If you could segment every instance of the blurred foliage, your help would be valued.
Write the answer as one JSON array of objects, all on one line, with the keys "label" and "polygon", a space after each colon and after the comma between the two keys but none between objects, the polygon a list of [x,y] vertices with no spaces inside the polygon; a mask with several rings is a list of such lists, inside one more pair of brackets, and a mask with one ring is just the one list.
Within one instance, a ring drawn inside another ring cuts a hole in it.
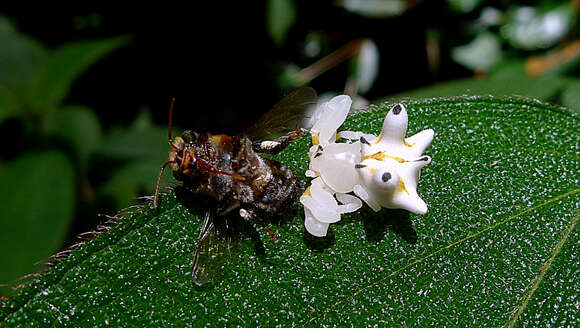
[{"label": "blurred foliage", "polygon": [[267,5],[267,25],[270,36],[274,42],[278,45],[282,44],[289,30],[295,22],[296,18],[296,9],[292,0],[268,0]]},{"label": "blurred foliage", "polygon": [[76,201],[74,170],[70,160],[59,151],[36,151],[21,155],[6,163],[0,172],[0,207],[5,218],[1,221],[0,234],[0,280],[5,281],[15,279],[24,274],[36,271],[33,263],[45,259],[60,249],[73,218]]},{"label": "blurred foliage", "polygon": [[[44,261],[67,241],[75,213],[82,225],[95,226],[97,208],[108,208],[113,211],[131,204],[138,195],[153,192],[159,167],[166,158],[166,127],[155,127],[145,109],[131,127],[119,127],[104,132],[97,113],[91,108],[81,105],[69,105],[63,103],[74,81],[98,60],[129,42],[130,38],[124,37],[73,42],[51,49],[18,31],[8,19],[0,16],[0,126],[17,126],[18,135],[9,136],[15,141],[24,140],[25,148],[7,144],[1,159],[0,174],[0,200],[2,209],[0,222],[0,283],[10,282],[25,274],[37,271],[32,263]],[[0,295],[9,293],[9,288],[0,287]]]},{"label": "blurred foliage", "polygon": [[340,0],[336,1],[337,5],[341,6],[348,11],[360,15],[372,18],[387,18],[397,16],[403,13],[407,8],[406,1],[402,0]]},{"label": "blurred foliage", "polygon": [[501,46],[498,37],[490,33],[482,33],[469,43],[463,46],[459,46],[452,49],[451,56],[455,61],[468,68],[474,70],[480,69],[486,71],[487,71],[501,60]]},{"label": "blurred foliage", "polygon": [[[536,82],[558,80],[557,87],[550,85],[544,86],[551,91],[549,97],[539,97],[580,111],[580,104],[572,91],[580,66],[580,43],[577,20],[580,2],[559,0],[551,1],[520,1],[516,2],[469,0],[446,0],[447,16],[434,21],[448,20],[452,23],[433,26],[425,30],[425,47],[431,72],[435,80],[442,70],[458,69],[449,65],[449,61],[464,68],[464,74],[470,72],[475,79],[462,79],[440,86],[436,85],[431,93],[428,88],[395,95],[400,96],[429,94],[433,96],[472,94],[519,95],[534,98],[538,93],[548,93]],[[363,96],[371,89],[379,69],[381,47],[375,46],[377,39],[355,39],[341,48],[334,43],[331,31],[315,30],[305,35],[301,46],[304,54],[316,62],[306,67],[298,62],[285,62],[277,81],[283,88],[294,88],[311,82],[322,74],[346,60],[351,60],[350,69],[344,77],[344,92],[354,97]],[[354,15],[365,17],[369,20],[403,19],[418,6],[422,6],[422,1],[372,0],[343,0],[333,2],[334,6]],[[266,15],[270,22],[276,21],[285,28],[268,23],[271,37],[278,46],[294,40],[288,37],[291,33],[295,12],[285,11],[287,15],[292,15],[293,20],[281,19],[282,6],[277,6],[279,12],[268,11]],[[552,80],[537,80],[528,78],[550,76]],[[287,2],[283,1],[288,8],[295,8]]]},{"label": "blurred foliage", "polygon": [[[578,12],[578,8],[574,1],[534,1],[535,3],[524,2],[520,4],[512,2],[493,2],[493,7],[486,2],[467,0],[448,0],[450,7],[455,9],[464,15],[458,17],[460,28],[443,32],[449,36],[448,42],[454,47],[461,47],[462,40],[477,40],[483,37],[490,39],[490,35],[495,35],[494,42],[486,46],[494,49],[501,44],[501,53],[506,60],[525,58],[530,55],[539,54],[556,46],[564,45],[574,37]],[[488,52],[484,48],[482,44],[482,50]],[[475,52],[472,56],[479,56]],[[458,60],[460,64],[464,65],[462,61]],[[465,67],[472,68],[470,64]]]},{"label": "blurred foliage", "polygon": [[[525,85],[535,85],[526,81],[526,77],[550,76],[560,87],[555,89],[553,85],[546,85],[547,89],[556,91],[548,97],[542,98],[580,111],[580,102],[574,102],[569,90],[574,84],[578,71],[580,60],[580,49],[577,20],[580,4],[576,1],[548,1],[492,2],[491,6],[487,2],[467,0],[448,0],[449,7],[462,14],[457,18],[460,29],[444,30],[440,31],[441,43],[449,45],[451,58],[457,63],[474,72],[477,77],[485,76],[487,81],[480,84],[490,86],[495,92],[479,90],[484,93],[507,94],[516,94],[529,97],[536,96],[534,89],[527,89]],[[472,82],[466,80],[464,85],[459,81],[455,83],[458,92],[452,95],[458,95],[466,92]],[[502,81],[499,85],[493,85],[497,77]],[[441,87],[435,87],[434,91]]]},{"label": "blurred foliage", "polygon": [[577,91],[580,91],[579,79],[573,78],[568,78],[556,76],[527,77],[520,75],[515,75],[513,76],[503,76],[475,79],[469,78],[440,83],[433,86],[418,89],[397,94],[375,101],[378,103],[387,99],[397,99],[416,98],[473,95],[488,95],[501,96],[512,95],[516,96],[521,95],[528,97],[560,104],[571,109],[573,111],[580,114],[580,100]]}]

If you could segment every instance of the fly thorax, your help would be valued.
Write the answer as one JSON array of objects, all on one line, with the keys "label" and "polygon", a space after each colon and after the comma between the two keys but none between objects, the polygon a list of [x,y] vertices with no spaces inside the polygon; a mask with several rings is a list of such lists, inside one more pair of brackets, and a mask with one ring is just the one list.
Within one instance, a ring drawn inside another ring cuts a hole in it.
[{"label": "fly thorax", "polygon": [[272,171],[270,166],[265,162],[266,160],[256,155],[255,161],[250,161],[254,163],[252,163],[250,168],[254,174],[252,185],[257,190],[263,190],[268,183],[272,180],[273,176]]},{"label": "fly thorax", "polygon": [[232,136],[222,134],[220,135],[215,135],[211,136],[210,141],[212,146],[219,150],[223,151],[224,152],[231,152],[234,142],[234,140]]}]

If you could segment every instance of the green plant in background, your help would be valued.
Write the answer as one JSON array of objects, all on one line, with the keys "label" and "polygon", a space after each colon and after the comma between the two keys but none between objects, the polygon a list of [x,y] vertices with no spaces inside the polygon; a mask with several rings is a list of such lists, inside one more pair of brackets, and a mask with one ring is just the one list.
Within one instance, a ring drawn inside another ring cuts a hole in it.
[{"label": "green plant in background", "polygon": [[[103,132],[98,116],[93,109],[80,105],[69,105],[64,102],[74,80],[99,59],[127,43],[128,36],[98,40],[73,42],[50,50],[32,38],[18,32],[8,19],[0,16],[0,124],[20,122],[22,134],[11,136],[12,140],[5,140],[7,148],[15,148],[15,154],[0,162],[0,251],[0,284],[8,283],[25,274],[38,271],[33,263],[46,259],[62,247],[76,213],[85,214],[82,209],[110,200],[115,210],[130,204],[141,189],[152,193],[154,182],[143,179],[156,176],[156,167],[165,159],[166,145],[164,128],[155,128],[145,110],[130,128],[117,128],[109,132]],[[9,288],[0,286],[0,295],[9,293]],[[149,171],[140,165],[149,164]],[[9,144],[20,140],[21,145]],[[90,176],[100,177],[91,181]]]},{"label": "green plant in background", "polygon": [[[25,324],[86,326],[97,327],[111,325],[160,326],[199,326],[209,323],[217,325],[285,326],[334,325],[350,323],[362,326],[466,326],[544,326],[548,321],[558,326],[573,326],[577,319],[577,299],[580,275],[577,257],[579,251],[578,226],[580,191],[577,184],[578,152],[580,121],[577,115],[559,107],[520,98],[496,98],[487,96],[408,101],[407,106],[410,120],[409,135],[430,127],[438,133],[427,153],[434,161],[423,169],[419,193],[429,205],[429,212],[423,216],[388,209],[378,215],[369,210],[345,217],[333,226],[325,239],[312,239],[304,232],[302,212],[289,213],[293,220],[273,227],[280,237],[277,243],[272,242],[265,231],[256,225],[253,237],[244,241],[240,257],[224,270],[213,285],[198,288],[191,280],[191,262],[203,213],[202,204],[188,208],[171,192],[162,197],[158,212],[148,205],[120,213],[108,229],[57,262],[53,268],[24,287],[0,309],[0,322],[15,326]],[[379,108],[347,117],[344,129],[378,134],[390,103]],[[289,166],[302,178],[307,167],[310,138],[306,136],[297,140],[276,158]]]},{"label": "green plant in background", "polygon": [[[473,72],[475,78],[447,81],[433,86],[396,94],[386,98],[433,96],[457,96],[467,94],[517,95],[536,98],[565,106],[580,112],[579,84],[580,43],[577,21],[580,4],[576,1],[536,1],[535,6],[531,4],[499,3],[494,8],[484,1],[474,0],[447,0],[448,11],[454,22],[451,29],[444,27],[432,27],[426,31],[426,47],[431,73],[438,77],[441,69],[442,56],[450,56],[451,60]],[[286,66],[280,78],[282,86],[298,86],[309,82],[323,72],[352,56],[350,77],[345,77],[347,93],[354,97],[357,93],[364,96],[370,87],[349,89],[349,81],[357,85],[372,85],[374,78],[368,71],[377,71],[379,52],[376,48],[369,48],[364,54],[359,44],[349,44],[333,53],[329,48],[329,38],[324,31],[314,31],[305,37],[303,53],[314,59],[321,59],[327,66],[315,64],[303,69],[292,63]],[[334,2],[348,12],[373,19],[387,19],[403,15],[421,2],[392,0],[352,1],[345,0]],[[271,38],[281,45],[296,19],[292,0],[271,0],[268,13],[268,27]],[[374,40],[365,40],[369,44],[374,44]]]},{"label": "green plant in background", "polygon": [[[580,113],[580,104],[577,97],[570,96],[579,92],[578,85],[580,81],[577,77],[580,60],[580,41],[577,34],[577,20],[580,4],[576,1],[536,1],[535,5],[514,3],[497,4],[501,7],[488,6],[484,1],[458,0],[448,0],[451,9],[458,15],[465,15],[466,19],[459,23],[461,32],[453,31],[441,31],[439,35],[441,41],[450,45],[450,56],[454,61],[479,75],[486,75],[477,82],[466,80],[446,83],[431,90],[427,89],[409,94],[414,96],[421,95],[424,91],[431,94],[444,91],[443,95],[478,94],[514,94],[537,98],[566,106]],[[541,91],[542,85],[548,91]],[[474,15],[478,16],[476,20],[471,19]]]},{"label": "green plant in background", "polygon": [[[448,51],[452,59],[457,63],[474,72],[476,78],[466,78],[443,82],[430,86],[389,96],[388,98],[407,98],[470,95],[516,95],[533,98],[562,105],[580,113],[580,80],[577,76],[580,59],[580,40],[576,40],[577,20],[579,4],[573,1],[550,1],[536,7],[513,3],[500,8],[486,6],[484,1],[458,0],[447,0],[450,8],[459,18],[460,32],[434,29],[428,35],[427,40],[436,44],[435,48],[442,52]],[[438,71],[438,64],[433,64],[431,70]],[[450,49],[440,49],[444,44]],[[471,19],[475,15],[477,19]]]}]

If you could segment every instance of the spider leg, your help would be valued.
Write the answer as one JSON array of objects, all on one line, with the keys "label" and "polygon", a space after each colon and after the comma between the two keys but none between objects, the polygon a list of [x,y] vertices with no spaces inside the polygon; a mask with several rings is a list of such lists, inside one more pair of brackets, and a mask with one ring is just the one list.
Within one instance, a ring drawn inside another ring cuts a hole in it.
[{"label": "spider leg", "polygon": [[299,129],[298,130],[292,131],[287,134],[277,138],[277,139],[269,141],[257,141],[252,143],[252,147],[255,152],[261,153],[265,153],[275,155],[279,153],[287,147],[290,143],[292,141],[297,138],[303,134],[303,130]]}]

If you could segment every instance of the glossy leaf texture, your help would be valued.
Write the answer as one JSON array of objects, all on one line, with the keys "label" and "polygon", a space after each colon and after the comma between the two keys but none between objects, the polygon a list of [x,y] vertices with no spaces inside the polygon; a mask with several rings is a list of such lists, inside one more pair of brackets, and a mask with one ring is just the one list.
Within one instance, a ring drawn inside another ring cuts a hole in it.
[{"label": "glossy leaf texture", "polygon": [[[7,327],[22,325],[37,326],[201,326],[205,324],[220,326],[332,326],[348,323],[359,326],[547,326],[575,326],[578,322],[578,298],[580,286],[577,221],[580,213],[580,190],[578,180],[580,119],[570,111],[537,101],[518,98],[460,97],[406,101],[409,114],[409,135],[427,128],[436,130],[435,142],[425,151],[434,161],[423,169],[419,193],[429,205],[429,211],[424,217],[392,210],[377,214],[365,209],[333,225],[327,239],[315,240],[304,233],[302,208],[287,215],[294,220],[272,226],[279,236],[278,243],[270,241],[265,231],[256,225],[254,234],[243,243],[242,253],[214,284],[198,288],[191,283],[191,258],[203,212],[186,206],[171,192],[162,197],[160,211],[156,212],[146,206],[119,214],[116,224],[99,235],[5,301],[0,310],[0,318]],[[344,129],[378,133],[390,103],[369,111],[355,114],[347,118]],[[277,158],[290,166],[302,178],[308,164],[307,152],[311,140],[306,136],[295,142]]]}]

